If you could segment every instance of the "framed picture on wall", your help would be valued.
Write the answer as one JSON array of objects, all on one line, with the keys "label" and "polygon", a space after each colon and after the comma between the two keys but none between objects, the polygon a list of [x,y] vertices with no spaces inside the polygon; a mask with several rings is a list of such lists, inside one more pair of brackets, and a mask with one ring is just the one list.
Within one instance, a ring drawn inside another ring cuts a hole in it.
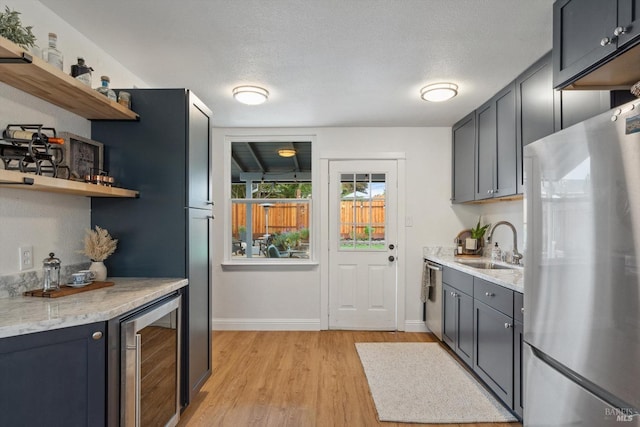
[{"label": "framed picture on wall", "polygon": [[102,143],[83,137],[67,132],[61,132],[57,135],[65,140],[63,147],[64,154],[61,165],[69,168],[70,178],[84,181],[86,175],[96,174],[103,169],[104,147]]}]

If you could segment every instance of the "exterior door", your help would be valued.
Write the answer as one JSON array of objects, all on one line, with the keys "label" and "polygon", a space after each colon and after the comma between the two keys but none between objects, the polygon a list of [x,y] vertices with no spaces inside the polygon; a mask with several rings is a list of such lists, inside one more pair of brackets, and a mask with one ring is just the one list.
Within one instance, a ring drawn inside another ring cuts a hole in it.
[{"label": "exterior door", "polygon": [[363,161],[331,161],[329,167],[330,178],[329,227],[330,232],[329,277],[329,329],[397,330],[397,162],[393,160],[367,160]]}]

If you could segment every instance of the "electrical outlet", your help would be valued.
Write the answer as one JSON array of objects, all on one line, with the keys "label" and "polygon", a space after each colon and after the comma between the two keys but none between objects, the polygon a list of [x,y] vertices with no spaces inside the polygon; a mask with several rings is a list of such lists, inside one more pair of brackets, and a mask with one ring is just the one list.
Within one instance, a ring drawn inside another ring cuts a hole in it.
[{"label": "electrical outlet", "polygon": [[19,248],[19,252],[20,268],[21,271],[31,269],[33,268],[33,246],[23,246]]}]

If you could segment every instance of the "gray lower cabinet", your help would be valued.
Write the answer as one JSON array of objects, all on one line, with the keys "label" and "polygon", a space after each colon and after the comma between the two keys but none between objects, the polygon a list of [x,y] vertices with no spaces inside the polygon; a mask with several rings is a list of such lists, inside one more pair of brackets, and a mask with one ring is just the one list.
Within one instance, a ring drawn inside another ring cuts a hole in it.
[{"label": "gray lower cabinet", "polygon": [[[473,296],[468,293],[472,293],[473,288],[468,286],[469,281],[473,280],[472,276],[445,267],[443,270],[443,339],[456,354],[466,363],[470,366],[473,366],[473,351],[474,347],[473,320]],[[459,285],[457,287],[451,286],[449,282]]]},{"label": "gray lower cabinet", "polygon": [[474,371],[493,391],[501,400],[511,407],[513,395],[513,319],[505,314],[475,299],[474,306],[475,340],[476,341]]},{"label": "gray lower cabinet", "polygon": [[48,331],[0,339],[0,426],[38,426],[65,427],[104,426],[106,417],[106,351],[105,322],[91,324]]}]

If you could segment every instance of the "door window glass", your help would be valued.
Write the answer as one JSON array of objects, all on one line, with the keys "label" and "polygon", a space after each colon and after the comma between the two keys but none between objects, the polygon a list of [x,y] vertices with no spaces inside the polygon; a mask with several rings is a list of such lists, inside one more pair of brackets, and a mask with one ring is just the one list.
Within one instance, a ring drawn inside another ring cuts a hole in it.
[{"label": "door window glass", "polygon": [[354,173],[341,173],[340,198],[340,210],[339,214],[340,222],[340,250],[346,250],[385,251],[385,217],[386,175],[382,173]]}]

